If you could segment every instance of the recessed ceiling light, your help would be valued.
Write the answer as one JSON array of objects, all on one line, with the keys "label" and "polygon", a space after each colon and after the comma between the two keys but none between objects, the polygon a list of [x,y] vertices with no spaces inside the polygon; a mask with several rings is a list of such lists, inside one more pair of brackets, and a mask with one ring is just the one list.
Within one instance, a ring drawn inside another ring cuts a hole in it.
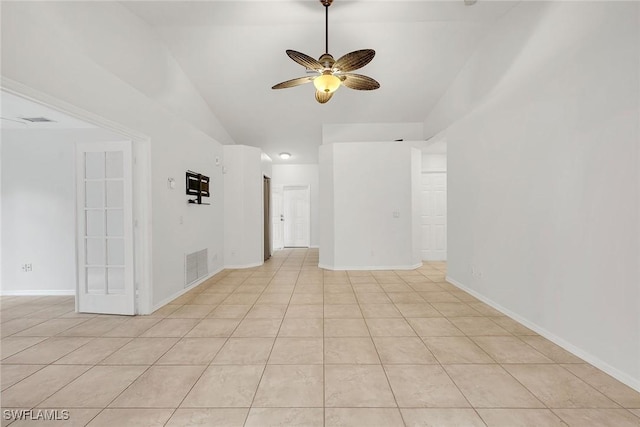
[{"label": "recessed ceiling light", "polygon": [[283,152],[279,154],[279,157],[284,160],[286,160],[290,158],[291,156],[291,154],[287,152]]}]

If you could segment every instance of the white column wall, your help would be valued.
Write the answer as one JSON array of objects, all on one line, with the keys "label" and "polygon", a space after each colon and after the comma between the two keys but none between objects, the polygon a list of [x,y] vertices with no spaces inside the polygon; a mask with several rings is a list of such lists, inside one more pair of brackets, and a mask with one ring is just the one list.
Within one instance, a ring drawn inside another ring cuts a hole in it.
[{"label": "white column wall", "polygon": [[[321,196],[321,203],[332,202],[333,233],[328,232],[331,228],[331,219],[327,220],[321,215],[321,227],[323,238],[320,247],[321,267],[332,269],[406,269],[419,267],[419,253],[415,249],[414,239],[417,233],[417,212],[414,208],[415,187],[419,186],[420,152],[404,144],[390,143],[341,143],[320,146],[320,185],[325,196]],[[332,258],[324,254],[325,244],[334,251]],[[323,206],[320,212],[328,212]],[[322,162],[331,162],[330,167]],[[325,186],[330,188],[325,194]]]},{"label": "white column wall", "polygon": [[224,147],[224,216],[225,220],[224,235],[224,262],[226,268],[247,268],[263,264],[264,258],[263,232],[264,228],[263,209],[263,166],[261,152],[259,148],[240,145],[229,145]]}]

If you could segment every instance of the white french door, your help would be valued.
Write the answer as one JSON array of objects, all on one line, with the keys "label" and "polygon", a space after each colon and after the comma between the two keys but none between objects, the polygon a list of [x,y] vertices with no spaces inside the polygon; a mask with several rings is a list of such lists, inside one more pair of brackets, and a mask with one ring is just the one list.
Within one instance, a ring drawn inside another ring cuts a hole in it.
[{"label": "white french door", "polygon": [[293,186],[291,187],[284,187],[283,195],[284,203],[284,247],[310,247],[310,190],[308,186]]},{"label": "white french door", "polygon": [[422,260],[429,261],[441,261],[447,259],[447,174],[438,172],[440,173],[422,173],[421,201],[421,215],[420,220],[422,248]]},{"label": "white french door", "polygon": [[135,314],[135,303],[132,201],[132,141],[97,143],[78,143],[76,148],[78,280],[78,310],[82,312],[131,315]]}]

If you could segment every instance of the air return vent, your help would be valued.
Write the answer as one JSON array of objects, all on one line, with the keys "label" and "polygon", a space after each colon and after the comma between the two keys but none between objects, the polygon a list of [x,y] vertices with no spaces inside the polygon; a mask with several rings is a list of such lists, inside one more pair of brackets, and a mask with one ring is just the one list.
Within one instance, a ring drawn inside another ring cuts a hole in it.
[{"label": "air return vent", "polygon": [[199,251],[188,254],[185,257],[185,287],[208,275],[208,249],[204,249]]},{"label": "air return vent", "polygon": [[22,117],[19,119],[35,123],[39,123],[56,122],[53,120],[49,119],[45,117]]}]

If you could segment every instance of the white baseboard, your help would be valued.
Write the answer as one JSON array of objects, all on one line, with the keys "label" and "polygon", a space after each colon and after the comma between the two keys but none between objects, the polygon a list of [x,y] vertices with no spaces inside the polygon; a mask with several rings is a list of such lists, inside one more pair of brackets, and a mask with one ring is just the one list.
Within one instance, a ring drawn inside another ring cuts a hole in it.
[{"label": "white baseboard", "polygon": [[210,273],[206,276],[194,282],[187,287],[177,292],[166,298],[160,302],[154,305],[149,313],[137,313],[141,315],[150,314],[179,297],[191,290],[220,272],[224,270],[224,267],[220,267],[220,268]]},{"label": "white baseboard", "polygon": [[0,295],[5,296],[75,296],[75,290],[1,290]]},{"label": "white baseboard", "polygon": [[256,267],[260,266],[264,264],[264,262],[258,262],[260,263],[255,263],[236,265],[226,265],[225,264],[224,269],[243,269]]},{"label": "white baseboard", "polygon": [[478,299],[522,324],[552,342],[573,354],[632,388],[640,392],[640,379],[637,379],[614,367],[588,352],[574,345],[533,322],[508,309],[448,276],[447,275],[446,280],[457,287],[472,295]]},{"label": "white baseboard", "polygon": [[347,271],[360,270],[413,270],[418,268],[422,266],[422,262],[412,265],[397,265],[389,266],[391,265],[381,266],[377,265],[373,266],[332,266],[324,264],[319,263],[318,266],[320,268],[330,270],[343,270]]}]

